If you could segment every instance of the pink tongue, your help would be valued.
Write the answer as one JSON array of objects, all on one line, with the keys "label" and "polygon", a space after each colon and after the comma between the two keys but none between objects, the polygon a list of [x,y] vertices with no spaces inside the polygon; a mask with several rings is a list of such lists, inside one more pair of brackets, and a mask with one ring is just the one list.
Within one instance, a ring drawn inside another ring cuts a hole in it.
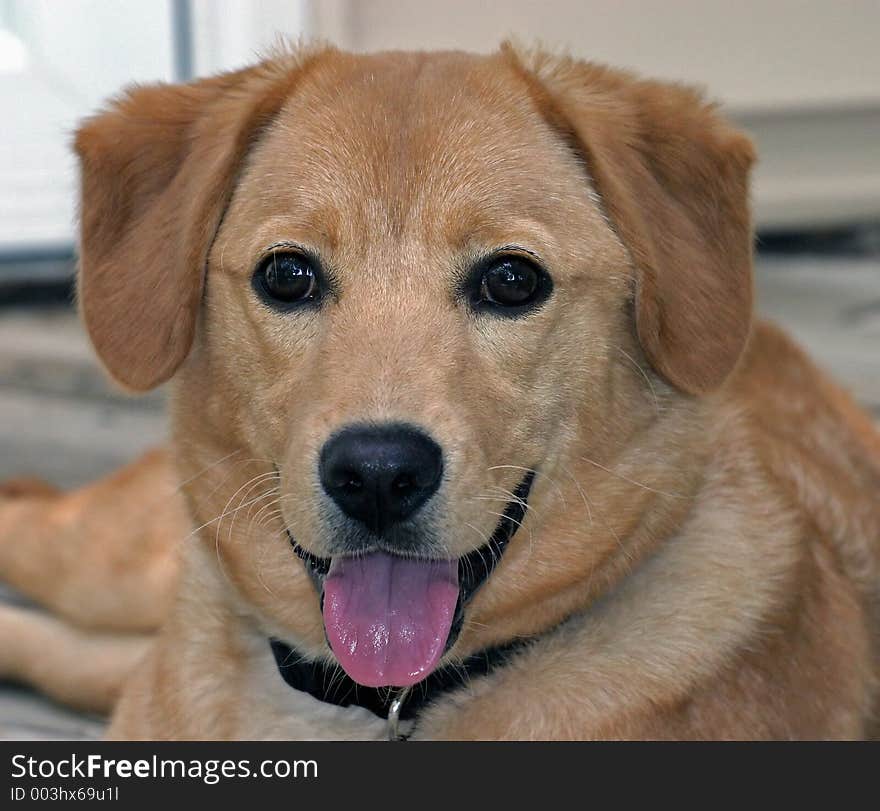
[{"label": "pink tongue", "polygon": [[457,561],[406,559],[375,551],[363,557],[334,558],[324,584],[323,616],[326,633],[332,650],[346,673],[359,684],[370,687],[390,686],[405,687],[419,682],[432,671],[442,656],[454,616],[459,593]]}]

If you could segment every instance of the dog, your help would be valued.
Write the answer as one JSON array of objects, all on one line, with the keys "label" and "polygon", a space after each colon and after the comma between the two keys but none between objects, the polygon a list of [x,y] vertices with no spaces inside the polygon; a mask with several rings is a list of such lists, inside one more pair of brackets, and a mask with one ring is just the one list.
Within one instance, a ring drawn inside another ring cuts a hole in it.
[{"label": "dog", "polygon": [[282,52],[246,69],[187,84],[136,87],[80,127],[74,141],[81,168],[80,310],[94,348],[114,380],[139,392],[171,380],[171,442],[108,479],[69,494],[10,484],[1,504],[0,573],[51,613],[6,607],[0,615],[0,670],[75,706],[112,712],[110,739],[710,739],[863,738],[877,735],[880,610],[880,440],[870,420],[779,329],[753,320],[752,233],[748,200],[753,147],[698,91],[507,43],[488,57],[455,52],[354,55],[318,46]]}]

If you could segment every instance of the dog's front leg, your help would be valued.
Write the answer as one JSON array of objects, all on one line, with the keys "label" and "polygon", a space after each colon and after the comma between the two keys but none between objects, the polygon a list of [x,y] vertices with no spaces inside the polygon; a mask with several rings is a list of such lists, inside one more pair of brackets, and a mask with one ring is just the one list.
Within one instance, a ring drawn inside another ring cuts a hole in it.
[{"label": "dog's front leg", "polygon": [[151,452],[112,475],[71,493],[52,492],[51,488],[10,487],[0,491],[0,578],[19,592],[79,627],[111,631],[148,632],[158,627],[166,616],[178,567],[175,549],[189,532],[189,524],[168,455],[162,450]]}]

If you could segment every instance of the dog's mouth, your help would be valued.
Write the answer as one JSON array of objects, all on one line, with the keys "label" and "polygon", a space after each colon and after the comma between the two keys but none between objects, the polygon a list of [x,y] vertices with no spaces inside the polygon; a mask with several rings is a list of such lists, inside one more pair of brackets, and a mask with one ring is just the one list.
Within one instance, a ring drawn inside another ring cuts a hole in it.
[{"label": "dog's mouth", "polygon": [[425,559],[405,557],[381,550],[370,551],[361,555],[320,558],[303,549],[288,531],[288,536],[296,553],[303,561],[319,592],[326,636],[332,651],[344,670],[355,682],[368,687],[409,687],[427,677],[455,642],[461,629],[467,604],[492,573],[524,518],[535,473],[529,470],[515,490],[488,542],[459,559]]}]

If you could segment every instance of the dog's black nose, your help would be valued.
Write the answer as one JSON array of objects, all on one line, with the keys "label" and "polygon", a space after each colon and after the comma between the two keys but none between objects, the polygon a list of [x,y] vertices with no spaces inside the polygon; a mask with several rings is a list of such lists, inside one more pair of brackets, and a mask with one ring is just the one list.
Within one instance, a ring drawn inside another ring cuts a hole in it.
[{"label": "dog's black nose", "polygon": [[442,451],[435,441],[419,430],[403,425],[392,424],[385,426],[352,426],[331,437],[322,449],[319,465],[322,487],[346,515],[362,523],[375,533],[380,534],[390,526],[409,517],[438,490],[443,470]]}]

